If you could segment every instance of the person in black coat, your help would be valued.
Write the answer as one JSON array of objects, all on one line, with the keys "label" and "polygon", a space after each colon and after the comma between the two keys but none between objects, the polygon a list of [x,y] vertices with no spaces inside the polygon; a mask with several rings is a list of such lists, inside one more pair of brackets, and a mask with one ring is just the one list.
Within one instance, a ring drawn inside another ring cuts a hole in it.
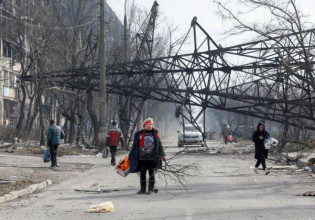
[{"label": "person in black coat", "polygon": [[154,174],[155,170],[162,167],[162,160],[164,161],[166,160],[164,150],[158,132],[154,127],[153,120],[152,118],[147,118],[143,123],[143,129],[135,133],[134,139],[133,146],[129,154],[130,164],[130,173],[140,172],[140,185],[141,189],[136,194],[145,194],[146,192],[147,181],[146,176],[147,170],[149,174],[149,185],[148,189],[147,194],[151,194],[154,190],[155,179]]},{"label": "person in black coat", "polygon": [[269,138],[270,137],[269,133],[265,130],[265,125],[261,122],[260,122],[257,127],[257,131],[254,132],[252,137],[253,141],[255,144],[255,159],[257,159],[257,162],[254,169],[254,171],[257,175],[259,173],[258,171],[258,167],[259,167],[261,163],[266,176],[267,175],[271,172],[267,169],[266,168],[266,159],[268,155],[268,151],[269,150],[265,149],[265,143],[264,145],[265,140]]}]

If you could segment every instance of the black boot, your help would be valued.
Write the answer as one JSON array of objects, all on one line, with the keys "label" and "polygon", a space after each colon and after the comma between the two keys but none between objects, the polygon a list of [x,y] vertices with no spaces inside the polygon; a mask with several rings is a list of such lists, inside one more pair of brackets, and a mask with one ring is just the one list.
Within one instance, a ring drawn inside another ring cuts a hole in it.
[{"label": "black boot", "polygon": [[154,185],[155,181],[150,180],[149,183],[149,188],[147,194],[152,194],[154,191]]},{"label": "black boot", "polygon": [[140,181],[141,189],[136,193],[139,194],[145,194],[146,188],[146,181]]}]

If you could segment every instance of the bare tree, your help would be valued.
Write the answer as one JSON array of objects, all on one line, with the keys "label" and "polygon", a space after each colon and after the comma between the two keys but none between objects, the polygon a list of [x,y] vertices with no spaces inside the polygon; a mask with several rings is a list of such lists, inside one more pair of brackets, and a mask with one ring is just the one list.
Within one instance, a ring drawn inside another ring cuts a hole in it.
[{"label": "bare tree", "polygon": [[[266,38],[274,40],[273,48],[280,58],[280,63],[290,75],[295,77],[315,89],[315,81],[314,70],[312,66],[312,61],[314,61],[314,56],[309,50],[308,45],[314,43],[314,37],[308,38],[304,37],[303,32],[308,29],[315,26],[307,20],[307,16],[298,8],[298,0],[237,0],[232,3],[242,5],[244,11],[233,11],[232,8],[226,5],[223,0],[214,0],[218,5],[218,11],[221,17],[225,20],[232,21],[234,26],[231,29],[226,31],[226,34],[234,35],[238,35],[250,32],[261,38]],[[284,52],[279,48],[287,45],[285,45],[274,38],[286,34],[293,34],[295,37],[295,45],[301,48],[300,57],[293,57],[290,50],[285,50]],[[264,13],[268,20],[260,20],[248,21],[245,17],[256,13],[260,14]],[[294,61],[301,63],[299,67],[294,67],[289,64]],[[305,71],[307,77],[303,77],[301,73],[301,69]]]},{"label": "bare tree", "polygon": [[[302,2],[297,0],[237,0],[229,3],[224,0],[214,0],[218,5],[218,10],[219,14],[223,20],[227,20],[233,24],[231,28],[224,33],[227,35],[241,35],[249,33],[260,39],[269,39],[271,43],[271,47],[279,59],[277,61],[282,70],[277,72],[278,78],[284,80],[283,84],[284,88],[278,88],[279,93],[284,100],[289,100],[290,92],[294,90],[287,84],[287,80],[294,79],[304,86],[305,93],[312,92],[315,88],[315,78],[313,66],[314,55],[309,46],[314,44],[314,36],[305,37],[305,31],[315,26],[307,20],[307,16],[297,6]],[[281,144],[281,149],[287,143],[290,129],[289,125],[286,122],[282,127]],[[299,48],[299,56],[293,55],[290,45]],[[292,36],[290,40],[284,41],[276,37],[290,34]],[[285,119],[289,120],[285,113],[289,107],[286,103],[282,105]],[[256,16],[253,21],[252,17],[258,14],[264,14],[264,16]],[[234,7],[230,4],[238,4],[240,7]],[[268,86],[268,82],[264,83]]]}]

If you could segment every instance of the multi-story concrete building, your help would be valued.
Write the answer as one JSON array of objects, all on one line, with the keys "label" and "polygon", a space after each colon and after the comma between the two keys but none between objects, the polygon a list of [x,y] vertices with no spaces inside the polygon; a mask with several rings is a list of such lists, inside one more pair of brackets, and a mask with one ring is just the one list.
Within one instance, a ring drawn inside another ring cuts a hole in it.
[{"label": "multi-story concrete building", "polygon": [[21,0],[0,0],[0,126],[9,125],[15,125],[19,114],[18,109],[18,91],[17,93],[18,85],[17,80],[19,74],[21,70],[21,64],[17,61],[16,56],[18,49],[17,45],[15,45],[15,41],[14,28],[9,24],[9,20],[18,19],[21,13]]},{"label": "multi-story concrete building", "polygon": [[[13,25],[15,20],[18,23],[27,21],[26,17],[21,10],[22,4],[27,3],[28,0],[0,0],[0,126],[8,126],[10,125],[15,126],[20,113],[19,105],[20,105],[18,94],[19,84],[19,75],[22,69],[18,57],[21,55],[19,51],[28,48],[28,44],[25,40],[25,45],[23,49],[16,45],[17,39],[17,31],[14,29],[19,28]],[[118,50],[113,45],[118,44],[122,44],[123,34],[122,24],[121,23],[115,14],[107,4],[106,7],[106,20],[111,22],[107,27],[107,31],[111,33],[106,35],[107,39],[108,51],[112,45],[112,51]],[[43,108],[45,119],[56,118],[58,105],[54,97],[51,92],[44,92],[42,99],[43,101]],[[89,0],[86,7],[90,7],[95,11],[92,12],[98,16],[99,12],[98,7],[91,7],[98,5],[99,0]],[[39,3],[50,6],[51,2],[52,1],[46,0],[33,1]],[[64,0],[64,3],[69,3],[68,8],[71,10],[70,0]],[[27,99],[25,109],[28,109],[29,102]],[[36,119],[34,126],[36,128],[38,122]],[[67,4],[62,4],[60,5],[66,8]],[[95,23],[91,23],[90,25],[94,25],[98,23],[95,20]],[[22,23],[19,27],[20,28],[24,27]],[[70,16],[67,10],[66,16]],[[113,56],[106,59],[114,59]],[[75,0],[73,2],[75,3],[79,0]]]}]

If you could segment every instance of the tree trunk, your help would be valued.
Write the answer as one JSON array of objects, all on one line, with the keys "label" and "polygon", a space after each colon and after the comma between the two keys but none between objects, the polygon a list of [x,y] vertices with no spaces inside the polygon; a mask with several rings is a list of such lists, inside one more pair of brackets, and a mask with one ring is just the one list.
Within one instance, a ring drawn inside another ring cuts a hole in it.
[{"label": "tree trunk", "polygon": [[37,101],[39,113],[40,129],[40,145],[45,145],[45,130],[44,119],[43,110],[42,95],[42,91],[39,91],[38,98],[37,96],[38,102]]},{"label": "tree trunk", "polygon": [[98,141],[99,123],[97,117],[93,109],[93,96],[91,86],[87,91],[87,109],[92,122],[94,132],[94,136],[93,143],[94,145],[98,145]]},{"label": "tree trunk", "polygon": [[29,116],[28,120],[27,129],[26,128],[28,136],[30,135],[34,122],[38,113],[38,105],[37,103],[38,99],[36,96],[34,106],[34,111],[32,115],[31,108],[29,110]]},{"label": "tree trunk", "polygon": [[26,90],[25,85],[21,84],[22,98],[20,109],[20,113],[17,125],[16,124],[17,135],[20,139],[22,127],[24,120],[25,116],[24,107],[25,109],[26,95]]},{"label": "tree trunk", "polygon": [[75,125],[74,121],[75,115],[75,113],[72,109],[71,112],[71,119],[69,121],[70,125],[69,134],[69,138],[68,140],[69,144],[72,144],[74,140]]},{"label": "tree trunk", "polygon": [[26,122],[24,128],[25,131],[27,131],[28,136],[30,132],[28,130],[30,126],[32,115],[32,111],[33,113],[32,108],[33,110],[34,97],[30,97],[29,100],[30,98],[30,102],[28,110]]},{"label": "tree trunk", "polygon": [[63,126],[63,130],[65,134],[64,141],[64,143],[68,143],[68,120],[66,120]]}]

